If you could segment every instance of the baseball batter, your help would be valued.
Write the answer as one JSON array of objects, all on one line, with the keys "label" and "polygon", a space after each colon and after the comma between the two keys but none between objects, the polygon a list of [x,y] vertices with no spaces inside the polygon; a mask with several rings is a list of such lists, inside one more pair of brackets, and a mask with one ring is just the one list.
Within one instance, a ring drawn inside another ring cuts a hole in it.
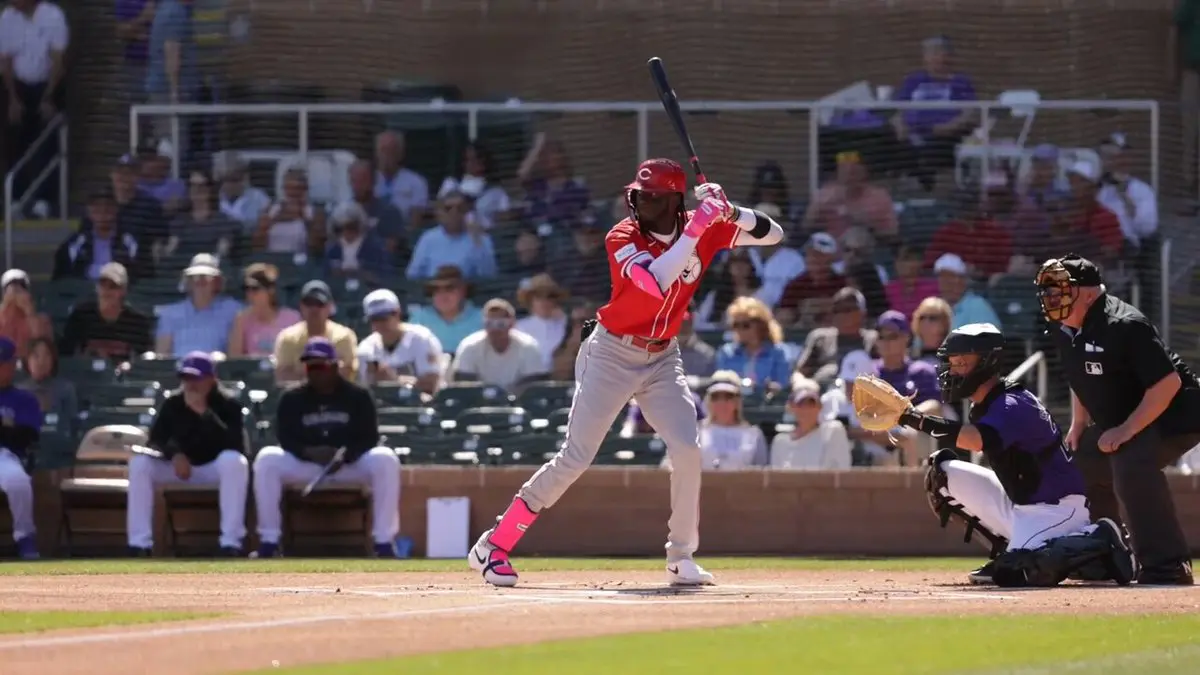
[{"label": "baseball batter", "polygon": [[576,361],[576,386],[563,447],[524,484],[494,527],[483,533],[468,555],[468,562],[489,584],[511,587],[519,580],[508,556],[543,509],[552,507],[593,461],[601,443],[617,414],[635,395],[647,420],[665,440],[671,465],[671,511],[666,548],[668,582],[675,585],[712,585],[714,577],[691,559],[699,544],[699,502],[702,465],[694,400],[687,384],[676,337],[688,305],[705,270],[720,251],[740,245],[767,246],[783,241],[783,229],[763,213],[731,205],[719,185],[709,183],[696,186],[695,195],[701,204],[693,213],[683,207],[687,178],[681,165],[669,159],[651,159],[639,164],[635,180],[625,189],[630,215],[606,235],[612,288],[611,299],[584,328],[585,338]]}]

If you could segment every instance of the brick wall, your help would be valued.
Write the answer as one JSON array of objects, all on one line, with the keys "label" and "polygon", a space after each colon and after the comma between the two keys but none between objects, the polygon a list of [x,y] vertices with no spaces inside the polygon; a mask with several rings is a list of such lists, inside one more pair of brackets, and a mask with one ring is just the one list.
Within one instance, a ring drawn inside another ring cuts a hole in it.
[{"label": "brick wall", "polygon": [[[758,472],[706,474],[702,498],[702,554],[857,555],[980,555],[982,547],[962,543],[962,528],[939,529],[925,499],[922,472],[913,470],[857,470],[849,472]],[[669,487],[667,473],[654,469],[596,467],[588,471],[540,521],[520,544],[522,555],[656,555],[665,542]],[[468,469],[451,467],[423,467],[404,470],[401,510],[402,531],[416,541],[415,555],[422,555],[426,536],[426,500],[432,497],[469,497],[472,537],[489,527],[532,471],[531,467]],[[1200,478],[1175,474],[1171,479],[1179,514],[1194,548],[1200,548]],[[44,552],[53,551],[59,515],[50,475],[38,475],[38,519]],[[158,544],[166,542],[160,505]],[[115,527],[121,527],[120,514],[113,514]]]}]

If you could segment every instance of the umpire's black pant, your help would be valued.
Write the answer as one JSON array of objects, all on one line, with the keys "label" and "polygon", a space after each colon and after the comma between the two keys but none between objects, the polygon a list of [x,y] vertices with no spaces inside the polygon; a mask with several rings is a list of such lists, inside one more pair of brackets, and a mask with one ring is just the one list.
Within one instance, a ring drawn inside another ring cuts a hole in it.
[{"label": "umpire's black pant", "polygon": [[1190,558],[1190,550],[1177,518],[1173,501],[1163,469],[1177,462],[1181,456],[1200,442],[1200,433],[1164,436],[1153,423],[1112,454],[1104,454],[1097,448],[1102,429],[1092,424],[1083,434],[1076,452],[1076,461],[1086,480],[1090,512],[1093,521],[1105,517],[1121,523],[1120,506],[1129,517],[1124,521],[1131,535],[1134,551],[1143,567],[1152,568],[1170,565]]}]

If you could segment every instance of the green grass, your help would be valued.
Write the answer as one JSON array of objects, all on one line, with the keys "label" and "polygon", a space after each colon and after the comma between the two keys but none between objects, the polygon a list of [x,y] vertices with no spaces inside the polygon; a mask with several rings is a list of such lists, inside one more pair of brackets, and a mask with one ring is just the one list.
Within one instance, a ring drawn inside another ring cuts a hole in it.
[{"label": "green grass", "polygon": [[793,673],[919,675],[979,674],[1050,675],[1064,672],[1167,675],[1200,672],[1199,617],[1191,615],[1098,616],[963,616],[927,617],[825,616],[713,629],[638,634],[543,643],[508,648],[464,651],[349,664],[273,669],[261,672],[292,675],[390,675],[455,674],[485,671],[526,675],[605,675],[734,673],[741,675]]},{"label": "green grass", "polygon": [[[407,560],[332,559],[283,559],[269,560],[54,560],[0,565],[0,576],[92,575],[117,574],[340,573],[420,572],[429,573],[468,571],[466,563],[461,559],[441,560],[415,559]],[[982,563],[982,559],[964,558],[897,558],[877,559],[863,558],[841,559],[830,558],[706,557],[700,562],[717,573],[750,570],[877,571],[965,571]],[[517,558],[516,562],[521,572],[662,570],[663,558]]]},{"label": "green grass", "polygon": [[153,611],[54,611],[0,611],[0,634],[30,633],[62,629],[103,627],[190,620],[215,617],[220,614],[208,613]]}]

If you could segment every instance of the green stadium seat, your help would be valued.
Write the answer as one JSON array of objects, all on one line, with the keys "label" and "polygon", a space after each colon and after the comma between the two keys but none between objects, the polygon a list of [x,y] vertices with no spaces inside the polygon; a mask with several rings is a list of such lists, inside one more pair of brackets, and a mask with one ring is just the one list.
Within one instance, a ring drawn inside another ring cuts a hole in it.
[{"label": "green stadium seat", "polygon": [[457,414],[454,419],[446,419],[441,422],[442,430],[449,433],[462,432],[481,435],[488,434],[517,434],[525,432],[528,426],[528,418],[524,408],[508,406],[469,408]]},{"label": "green stadium seat", "polygon": [[953,216],[949,205],[932,200],[922,199],[905,202],[898,218],[900,239],[910,245],[920,248],[925,248],[932,239],[935,232],[943,225],[951,220]]},{"label": "green stadium seat", "polygon": [[33,451],[33,463],[35,468],[39,470],[53,470],[71,468],[75,462],[75,453],[79,443],[79,437],[74,434],[55,427],[43,427]]},{"label": "green stadium seat", "polygon": [[270,357],[233,357],[217,363],[217,375],[221,380],[246,382],[249,388],[262,388],[255,385],[269,385],[274,382],[274,365]]},{"label": "green stadium seat", "polygon": [[501,444],[502,452],[500,459],[502,464],[531,465],[541,465],[553,457],[558,451],[563,441],[562,435],[554,434],[528,434],[505,439]]},{"label": "green stadium seat", "polygon": [[95,292],[95,282],[89,279],[69,278],[64,278],[52,281],[39,287],[37,291],[39,299],[42,303],[50,298],[67,299],[73,301],[93,296]]},{"label": "green stadium seat", "polygon": [[1033,340],[1042,332],[1040,303],[1036,295],[1036,290],[1027,277],[1007,275],[998,279],[995,284],[986,290],[985,297],[991,304],[1002,324],[1001,329],[1007,338],[1021,340]]},{"label": "green stadium seat", "polygon": [[665,442],[656,435],[638,435],[627,438],[611,435],[602,442],[596,460],[596,464],[613,465],[631,465],[656,466],[660,464],[665,457],[666,449]]},{"label": "green stadium seat", "polygon": [[96,384],[83,388],[78,392],[84,409],[132,407],[155,408],[164,395],[164,388],[156,381],[135,382],[130,380],[117,383]]},{"label": "green stadium seat", "polygon": [[[569,408],[564,407],[544,413],[538,416],[533,416],[528,423],[532,431],[558,435],[565,433],[570,410]],[[624,416],[619,416],[622,420]]]},{"label": "green stadium seat", "polygon": [[381,435],[385,436],[390,440],[384,444],[393,445],[402,437],[409,434],[424,435],[434,434],[439,431],[439,420],[436,409],[429,407],[392,407],[379,409],[377,413],[377,421]]},{"label": "green stadium seat", "polygon": [[80,425],[83,432],[87,431],[100,426],[119,425],[128,425],[138,427],[149,428],[152,423],[156,413],[156,409],[149,407],[113,407],[111,408],[97,408],[81,413]]},{"label": "green stadium seat", "polygon": [[724,330],[706,330],[704,331],[696,331],[697,337],[703,342],[715,348],[718,348],[725,343]]},{"label": "green stadium seat", "polygon": [[59,360],[58,369],[59,376],[74,383],[78,389],[93,383],[116,382],[116,365],[108,360],[85,356],[74,356],[72,357],[63,357]]},{"label": "green stadium seat", "polygon": [[405,464],[457,464],[472,465],[488,462],[488,446],[476,436],[467,434],[454,434],[441,436],[406,436],[401,443],[394,446]]},{"label": "green stadium seat", "polygon": [[510,403],[514,398],[501,387],[491,385],[468,383],[455,383],[447,386],[437,392],[434,399],[434,406],[444,418],[456,418],[460,412],[472,408],[504,405]]},{"label": "green stadium seat", "polygon": [[746,421],[751,424],[756,425],[767,423],[773,424],[781,421],[787,412],[786,408],[782,405],[761,405],[763,406],[747,407],[743,408],[743,415]]},{"label": "green stadium seat", "polygon": [[397,383],[377,383],[370,388],[378,404],[383,407],[396,406],[403,407],[422,406],[422,394],[419,390],[409,385],[404,385]]},{"label": "green stadium seat", "polygon": [[542,415],[563,408],[567,408],[571,405],[575,389],[575,382],[546,381],[529,384],[517,398],[517,402],[528,411],[531,416]]},{"label": "green stadium seat", "polygon": [[129,362],[129,368],[123,375],[122,380],[163,382],[173,386],[179,378],[176,372],[178,361],[172,358],[156,358],[154,359],[134,359]]}]

